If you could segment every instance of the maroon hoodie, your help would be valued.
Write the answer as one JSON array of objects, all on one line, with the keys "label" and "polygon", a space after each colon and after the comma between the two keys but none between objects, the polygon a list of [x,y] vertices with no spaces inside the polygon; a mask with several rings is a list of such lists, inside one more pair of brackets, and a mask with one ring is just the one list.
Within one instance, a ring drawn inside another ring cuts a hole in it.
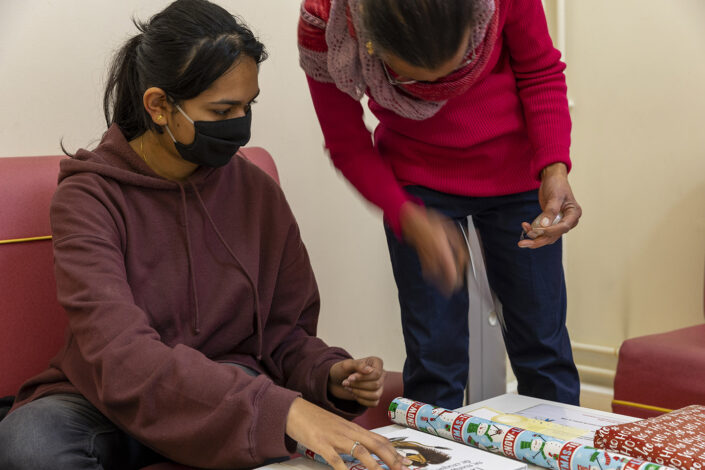
[{"label": "maroon hoodie", "polygon": [[[336,409],[326,393],[329,370],[333,363],[351,357],[342,349],[329,347],[315,336],[320,299],[311,266],[296,223],[283,194],[276,182],[254,165],[238,157],[220,169],[200,167],[186,182],[178,183],[158,177],[131,148],[118,127],[113,124],[95,151],[79,150],[74,158],[62,161],[58,188],[50,206],[58,297],[70,320],[65,344],[48,369],[22,386],[15,407],[51,393],[70,392],[82,394],[115,424],[166,457],[190,465],[219,468],[252,466],[288,453],[285,443],[286,418],[292,402],[298,395],[345,416],[347,411]],[[240,368],[222,362],[240,363],[263,373],[254,378]],[[360,407],[343,401],[345,407],[359,413]]]}]

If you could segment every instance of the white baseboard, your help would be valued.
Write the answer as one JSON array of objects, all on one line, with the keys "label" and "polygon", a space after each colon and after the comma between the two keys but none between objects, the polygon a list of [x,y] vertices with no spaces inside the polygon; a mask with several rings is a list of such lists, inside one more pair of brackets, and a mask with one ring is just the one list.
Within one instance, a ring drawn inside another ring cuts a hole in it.
[{"label": "white baseboard", "polygon": [[[580,404],[584,407],[599,410],[611,412],[611,403],[614,394],[613,389],[608,387],[586,383],[581,383],[581,395]],[[508,382],[506,386],[506,393],[517,393],[517,381],[513,380]]]}]

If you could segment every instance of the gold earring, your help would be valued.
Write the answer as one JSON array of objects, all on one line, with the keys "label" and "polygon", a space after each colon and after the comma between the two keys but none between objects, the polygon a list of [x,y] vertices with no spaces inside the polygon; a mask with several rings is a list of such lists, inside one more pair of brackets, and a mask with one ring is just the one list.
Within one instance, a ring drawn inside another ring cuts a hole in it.
[{"label": "gold earring", "polygon": [[367,52],[370,56],[374,55],[374,49],[373,45],[371,41],[367,41],[365,45],[367,50]]},{"label": "gold earring", "polygon": [[163,119],[163,115],[159,114],[161,115],[158,115],[157,120],[160,121]]}]

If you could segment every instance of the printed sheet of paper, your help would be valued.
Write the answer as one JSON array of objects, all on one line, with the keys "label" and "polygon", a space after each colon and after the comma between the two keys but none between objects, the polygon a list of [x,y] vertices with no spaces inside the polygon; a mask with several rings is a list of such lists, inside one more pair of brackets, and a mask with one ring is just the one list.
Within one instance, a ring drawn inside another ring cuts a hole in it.
[{"label": "printed sheet of paper", "polygon": [[569,426],[544,418],[538,419],[515,413],[505,413],[486,407],[484,407],[468,412],[468,414],[511,426],[525,429],[567,441],[579,439],[582,436],[586,435],[589,431],[588,429]]},{"label": "printed sheet of paper", "polygon": [[[440,470],[526,470],[527,464],[498,455],[412,429],[402,428],[393,431],[381,433],[386,437],[391,440],[397,451],[412,460],[411,469]],[[365,467],[349,467],[353,470],[360,470]]]},{"label": "printed sheet of paper", "polygon": [[547,404],[539,404],[515,413],[515,414],[536,420],[541,420],[565,427],[585,430],[584,435],[569,440],[588,445],[593,445],[593,439],[595,431],[599,428],[603,426],[622,424],[624,421],[611,417],[600,415],[596,413],[591,413],[589,409],[581,409],[579,410]]},{"label": "printed sheet of paper", "polygon": [[[409,458],[414,463],[408,467],[412,470],[422,469],[427,470],[527,470],[527,464],[493,453],[482,450],[412,429],[398,426],[390,426],[374,431],[387,437],[392,443],[399,453]],[[297,470],[319,470],[327,468],[320,462],[320,456],[310,453],[307,459],[298,459],[278,464],[280,470],[284,470],[281,466],[293,468]],[[367,468],[356,460],[351,459],[349,455],[342,455],[347,467],[351,470],[364,470]],[[377,461],[384,469],[388,467],[381,461]]]}]

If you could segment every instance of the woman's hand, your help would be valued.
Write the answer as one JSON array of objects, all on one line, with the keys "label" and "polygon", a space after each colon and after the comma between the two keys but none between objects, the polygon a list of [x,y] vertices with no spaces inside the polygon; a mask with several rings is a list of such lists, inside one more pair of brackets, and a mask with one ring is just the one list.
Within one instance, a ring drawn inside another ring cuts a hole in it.
[{"label": "woman's hand", "polygon": [[417,251],[424,276],[446,295],[450,295],[464,285],[464,279],[469,260],[469,255],[467,245],[457,225],[448,218],[433,210],[426,209],[412,202],[407,202],[402,206],[400,218],[403,238]]},{"label": "woman's hand", "polygon": [[361,359],[347,359],[334,364],[330,369],[328,385],[329,392],[335,397],[346,400],[354,400],[363,405],[369,407],[377,406],[382,395],[384,378],[383,361],[377,357],[369,357]]},{"label": "woman's hand", "polygon": [[[521,240],[517,245],[522,248],[538,248],[553,243],[577,225],[583,211],[573,195],[567,176],[567,169],[564,163],[557,163],[545,167],[542,171],[542,180],[539,192],[539,202],[543,210],[539,217],[539,228],[533,228],[529,222],[522,223],[522,228],[531,238]],[[553,222],[559,213],[563,214],[562,219],[553,226]]]},{"label": "woman's hand", "polygon": [[287,417],[286,434],[307,448],[320,455],[336,470],[348,470],[339,454],[350,454],[357,459],[369,470],[378,470],[382,468],[371,454],[374,454],[388,466],[390,470],[408,470],[407,466],[412,462],[398,454],[393,446],[386,438],[366,430],[355,423],[350,422],[311,403],[301,398],[296,398],[291,406]]}]

